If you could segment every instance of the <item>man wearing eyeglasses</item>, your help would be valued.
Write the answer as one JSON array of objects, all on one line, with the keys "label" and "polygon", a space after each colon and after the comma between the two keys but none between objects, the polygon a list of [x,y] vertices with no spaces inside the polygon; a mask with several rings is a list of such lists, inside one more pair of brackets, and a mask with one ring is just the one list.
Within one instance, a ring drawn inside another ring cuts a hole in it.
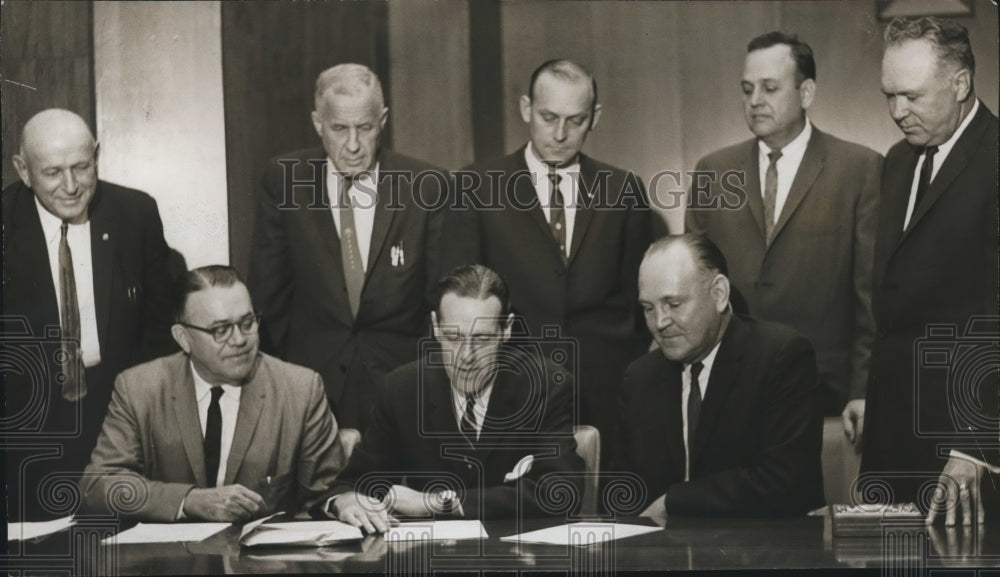
[{"label": "man wearing eyeglasses", "polygon": [[572,427],[573,382],[568,372],[532,352],[525,342],[516,348],[510,345],[512,316],[505,282],[494,271],[477,265],[457,267],[437,284],[437,309],[431,314],[436,346],[426,348],[418,361],[411,362],[390,373],[379,390],[372,422],[323,504],[323,513],[371,532],[384,532],[395,517],[425,517],[437,515],[477,518],[554,515],[566,511],[555,503],[546,503],[546,496],[574,490],[581,495],[583,462],[576,453]]},{"label": "man wearing eyeglasses", "polygon": [[230,266],[208,266],[190,271],[178,286],[172,335],[183,351],[133,368],[119,375],[100,437],[81,482],[85,510],[147,521],[195,520],[237,522],[279,511],[296,512],[311,507],[335,478],[344,461],[335,420],[328,406],[319,374],[258,352],[260,317],[254,312],[248,290]]}]

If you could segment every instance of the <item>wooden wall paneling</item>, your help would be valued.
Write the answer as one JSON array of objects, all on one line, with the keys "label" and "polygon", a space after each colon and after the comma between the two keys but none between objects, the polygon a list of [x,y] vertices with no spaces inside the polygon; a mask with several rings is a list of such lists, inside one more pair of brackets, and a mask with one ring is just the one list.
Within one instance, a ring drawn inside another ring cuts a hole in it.
[{"label": "wooden wall paneling", "polygon": [[94,130],[95,122],[93,56],[93,18],[92,3],[69,1],[33,2],[8,0],[0,5],[0,75],[3,79],[2,94],[2,138],[3,187],[18,179],[11,160],[20,145],[20,131],[26,121],[37,112],[52,107],[69,109],[83,117]]}]

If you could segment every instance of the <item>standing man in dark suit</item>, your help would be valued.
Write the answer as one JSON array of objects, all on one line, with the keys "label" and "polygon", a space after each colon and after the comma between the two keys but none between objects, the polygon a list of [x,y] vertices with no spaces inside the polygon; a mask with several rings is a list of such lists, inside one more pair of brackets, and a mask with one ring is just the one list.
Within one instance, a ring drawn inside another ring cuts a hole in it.
[{"label": "standing man in dark suit", "polygon": [[601,115],[595,78],[584,67],[567,60],[549,60],[533,72],[527,94],[520,98],[520,115],[529,128],[529,142],[511,155],[472,166],[455,174],[456,197],[447,232],[450,265],[477,263],[493,269],[510,284],[512,309],[522,316],[532,336],[542,336],[544,327],[561,327],[562,335],[578,341],[579,372],[577,376],[582,394],[582,423],[598,427],[604,448],[614,446],[615,417],[611,408],[625,367],[647,349],[649,340],[636,305],[636,279],[641,256],[651,241],[651,216],[643,184],[637,175],[599,162],[580,152],[590,131],[596,127]]},{"label": "standing man in dark suit", "polygon": [[[824,415],[843,415],[846,429],[852,432],[863,402],[874,322],[871,311],[871,278],[881,156],[869,149],[828,135],[814,126],[806,115],[816,93],[816,68],[811,47],[793,35],[773,31],[750,41],[741,80],[745,118],[754,138],[710,154],[699,162],[696,171],[708,171],[714,175],[708,188],[693,187],[687,213],[687,230],[709,236],[725,255],[731,266],[731,281],[746,300],[751,314],[758,318],[791,326],[810,338],[816,350],[821,386],[821,407]],[[721,189],[732,170],[738,176],[742,198],[736,207],[724,203]]]},{"label": "standing man in dark suit", "polygon": [[506,284],[495,272],[475,264],[456,268],[438,283],[436,311],[431,314],[436,347],[427,349],[424,355],[390,373],[381,387],[373,420],[332,489],[324,509],[327,514],[366,530],[385,532],[390,515],[424,517],[434,514],[473,518],[511,518],[559,513],[556,503],[545,503],[551,489],[567,490],[570,482],[581,495],[583,462],[575,451],[572,414],[572,375],[548,361],[537,351],[508,346],[513,322]]},{"label": "standing man in dark suit", "polygon": [[[947,524],[955,524],[957,510],[966,526],[984,518],[983,502],[996,504],[998,479],[988,471],[1000,472],[997,368],[994,354],[997,345],[998,237],[997,230],[998,118],[974,95],[975,62],[966,28],[943,18],[895,19],[886,29],[881,82],[891,116],[905,136],[887,154],[882,183],[883,194],[875,255],[875,313],[877,330],[870,369],[862,472],[890,483],[894,499],[928,506],[922,490],[940,474],[941,492],[930,508],[929,521],[944,511]],[[1000,511],[990,511],[987,517],[996,520]]]},{"label": "standing man in dark suit", "polygon": [[700,235],[687,234],[659,240],[648,249],[640,270],[639,291],[646,322],[659,348],[629,365],[619,399],[622,440],[617,452],[619,468],[636,472],[644,482],[650,503],[643,515],[661,520],[667,515],[714,516],[768,516],[801,515],[823,503],[821,461],[822,421],[817,409],[818,391],[815,355],[809,341],[790,328],[734,314],[729,303],[730,290],[725,257],[711,241]]},{"label": "standing man in dark suit", "polygon": [[[98,145],[84,120],[68,110],[48,109],[33,116],[23,128],[20,153],[12,158],[20,179],[3,190],[3,353],[13,364],[4,373],[7,456],[8,512],[10,518],[30,519],[69,514],[52,494],[61,485],[75,482],[92,449],[110,398],[113,379],[123,368],[170,351],[168,250],[155,201],[144,193],[98,180],[96,171]],[[30,463],[28,445],[46,451]]]},{"label": "standing man in dark suit", "polygon": [[443,171],[383,148],[380,139],[388,118],[380,82],[372,70],[357,64],[340,64],[321,73],[317,80],[312,121],[324,147],[287,153],[272,160],[264,181],[254,234],[249,283],[257,308],[266,319],[264,347],[286,360],[312,368],[322,375],[330,403],[341,426],[365,429],[374,399],[374,388],[388,371],[417,357],[418,340],[426,331],[428,285],[435,277],[442,222],[440,208],[447,197],[447,177]]}]

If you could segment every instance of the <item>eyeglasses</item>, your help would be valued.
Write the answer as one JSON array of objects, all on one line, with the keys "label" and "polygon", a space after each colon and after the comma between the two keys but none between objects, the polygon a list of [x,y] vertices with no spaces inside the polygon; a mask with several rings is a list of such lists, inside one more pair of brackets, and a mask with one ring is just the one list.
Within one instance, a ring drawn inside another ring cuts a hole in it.
[{"label": "eyeglasses", "polygon": [[234,327],[239,327],[240,332],[244,335],[248,335],[256,333],[259,327],[259,323],[261,319],[261,315],[257,313],[250,313],[238,321],[218,325],[208,328],[193,325],[181,322],[177,322],[182,326],[199,331],[211,335],[216,343],[222,344],[228,341],[232,336]]}]

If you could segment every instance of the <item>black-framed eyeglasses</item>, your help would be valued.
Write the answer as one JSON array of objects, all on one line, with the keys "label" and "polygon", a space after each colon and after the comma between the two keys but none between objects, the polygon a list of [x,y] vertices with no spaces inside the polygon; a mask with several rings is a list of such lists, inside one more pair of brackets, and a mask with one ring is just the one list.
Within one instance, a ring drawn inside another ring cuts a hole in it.
[{"label": "black-framed eyeglasses", "polygon": [[244,335],[249,335],[257,332],[261,318],[260,313],[250,313],[239,320],[235,322],[226,323],[207,328],[181,322],[177,322],[182,326],[203,332],[212,336],[216,343],[222,344],[228,341],[232,336],[234,327],[239,327],[240,332]]}]

